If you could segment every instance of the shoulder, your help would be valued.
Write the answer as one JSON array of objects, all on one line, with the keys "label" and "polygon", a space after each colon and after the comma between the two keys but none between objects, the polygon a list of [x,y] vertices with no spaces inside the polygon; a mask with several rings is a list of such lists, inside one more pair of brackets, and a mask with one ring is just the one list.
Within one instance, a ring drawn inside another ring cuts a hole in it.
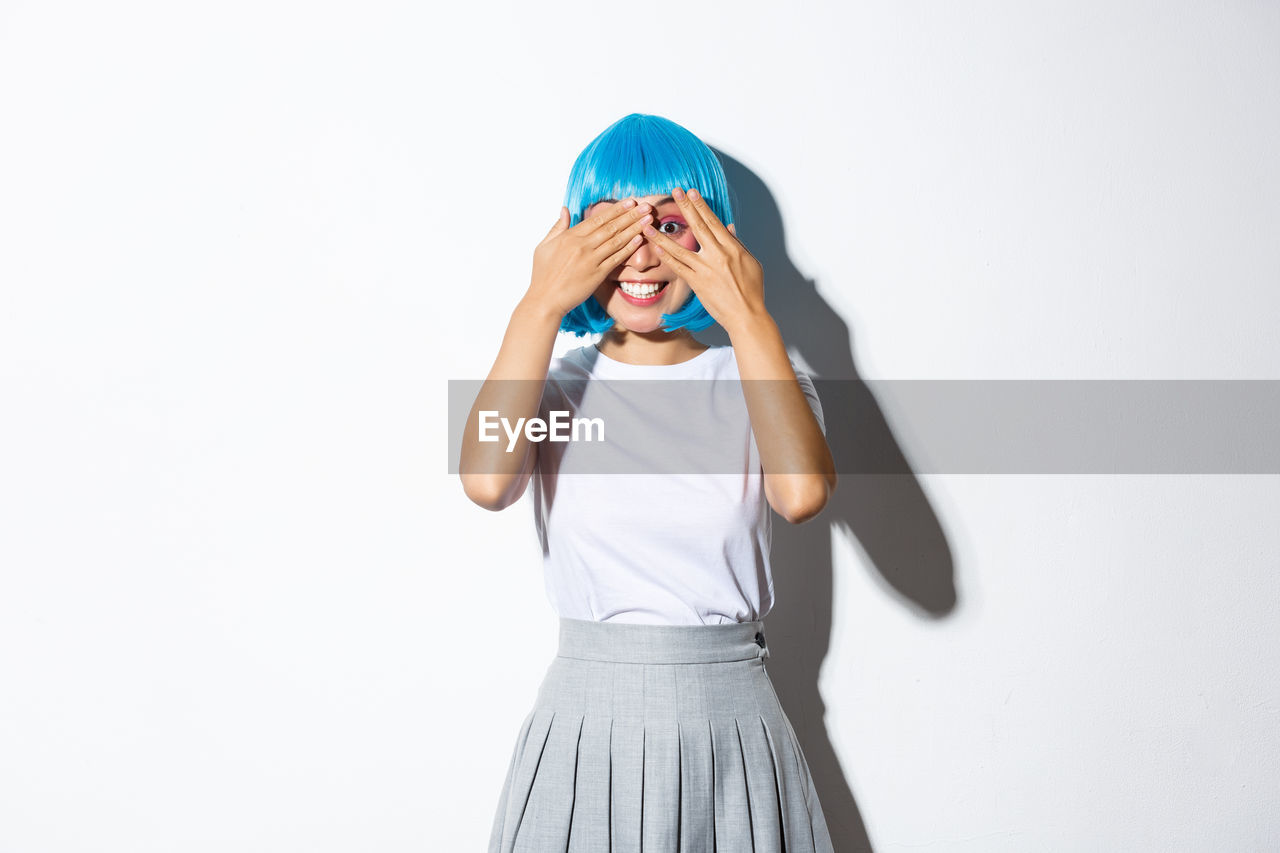
[{"label": "shoulder", "polygon": [[548,370],[548,379],[558,380],[563,379],[577,379],[588,378],[592,375],[597,351],[593,345],[585,345],[565,352],[562,356],[552,358]]}]

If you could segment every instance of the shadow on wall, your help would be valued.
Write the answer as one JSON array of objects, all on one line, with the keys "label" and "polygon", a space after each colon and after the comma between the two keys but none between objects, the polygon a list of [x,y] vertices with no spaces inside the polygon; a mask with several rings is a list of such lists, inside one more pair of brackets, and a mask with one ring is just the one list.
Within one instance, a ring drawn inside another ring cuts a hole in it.
[{"label": "shadow on wall", "polygon": [[[773,517],[772,564],[776,602],[766,619],[771,656],[777,662],[770,674],[805,753],[837,852],[870,851],[872,847],[854,795],[832,746],[818,684],[820,668],[830,646],[833,617],[833,571],[830,527],[856,538],[884,591],[926,619],[939,619],[955,611],[957,600],[952,553],[938,521],[868,387],[859,381],[848,326],[788,259],[781,216],[773,196],[761,179],[738,161],[716,149],[734,195],[737,234],[765,269],[766,305],[788,346],[797,351],[819,379],[844,380],[818,385],[830,446],[839,471],[862,470],[852,460],[875,459],[879,474],[841,474],[837,490],[820,516],[795,526]],[[723,329],[716,324],[696,336],[710,345],[731,343]],[[894,702],[894,696],[878,696],[872,684],[861,692],[875,701]]]}]

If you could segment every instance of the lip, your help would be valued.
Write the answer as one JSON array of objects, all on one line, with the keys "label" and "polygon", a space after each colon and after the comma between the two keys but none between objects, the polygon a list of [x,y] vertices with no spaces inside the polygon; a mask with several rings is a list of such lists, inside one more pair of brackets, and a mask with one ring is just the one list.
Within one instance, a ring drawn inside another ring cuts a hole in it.
[{"label": "lip", "polygon": [[638,306],[646,306],[654,304],[661,299],[669,282],[662,280],[618,280],[619,285],[624,282],[635,284],[658,284],[662,285],[657,292],[651,296],[643,298],[634,297],[627,293],[619,286],[616,290],[622,297],[626,301],[630,304]]}]

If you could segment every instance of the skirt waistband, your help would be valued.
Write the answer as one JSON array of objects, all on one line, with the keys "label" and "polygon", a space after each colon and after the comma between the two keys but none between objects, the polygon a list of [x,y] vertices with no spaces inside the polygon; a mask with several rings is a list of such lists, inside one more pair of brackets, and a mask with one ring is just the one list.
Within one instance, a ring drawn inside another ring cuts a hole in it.
[{"label": "skirt waistband", "polygon": [[560,617],[558,657],[611,662],[653,664],[675,664],[729,662],[769,657],[762,621],[701,625],[659,625],[601,622]]}]

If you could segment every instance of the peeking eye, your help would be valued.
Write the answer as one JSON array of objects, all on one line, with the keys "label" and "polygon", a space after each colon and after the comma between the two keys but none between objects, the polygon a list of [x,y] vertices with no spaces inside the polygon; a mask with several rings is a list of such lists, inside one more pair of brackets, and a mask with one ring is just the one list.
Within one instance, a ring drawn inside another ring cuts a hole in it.
[{"label": "peeking eye", "polygon": [[657,228],[663,234],[669,236],[675,236],[681,233],[685,227],[684,223],[674,220],[669,220],[661,223]]}]

